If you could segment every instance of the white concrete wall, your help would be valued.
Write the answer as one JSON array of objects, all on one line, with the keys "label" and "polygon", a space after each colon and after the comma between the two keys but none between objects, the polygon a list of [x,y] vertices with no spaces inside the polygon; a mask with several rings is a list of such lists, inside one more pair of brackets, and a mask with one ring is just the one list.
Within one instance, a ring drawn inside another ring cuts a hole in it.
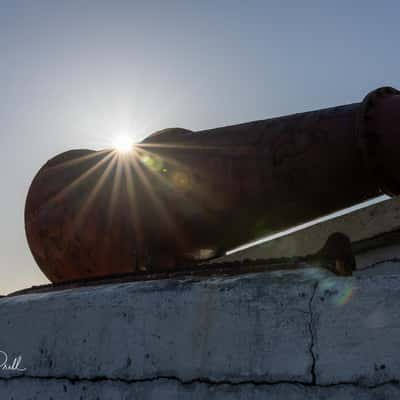
[{"label": "white concrete wall", "polygon": [[207,399],[400,399],[400,276],[386,273],[371,276],[365,272],[351,278],[339,278],[322,271],[310,268],[293,272],[254,273],[232,277],[217,277],[140,282],[0,298],[0,350],[7,353],[10,362],[20,354],[22,358],[19,368],[26,371],[0,370],[0,399]]}]

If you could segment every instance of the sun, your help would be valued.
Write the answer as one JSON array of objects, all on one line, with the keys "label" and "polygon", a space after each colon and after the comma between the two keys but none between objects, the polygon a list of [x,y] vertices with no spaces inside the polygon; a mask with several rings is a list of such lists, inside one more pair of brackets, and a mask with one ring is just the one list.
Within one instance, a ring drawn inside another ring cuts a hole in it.
[{"label": "sun", "polygon": [[117,136],[113,141],[113,147],[117,152],[121,154],[125,154],[133,150],[134,144],[134,142],[130,137],[126,136]]}]

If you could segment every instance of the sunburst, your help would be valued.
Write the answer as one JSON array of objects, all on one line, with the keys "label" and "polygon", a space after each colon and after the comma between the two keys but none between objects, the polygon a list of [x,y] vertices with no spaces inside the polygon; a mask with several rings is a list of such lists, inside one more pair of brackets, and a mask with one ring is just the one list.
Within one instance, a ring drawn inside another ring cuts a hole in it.
[{"label": "sunburst", "polygon": [[117,136],[113,141],[113,148],[120,154],[126,154],[130,152],[134,149],[134,141],[128,136]]}]

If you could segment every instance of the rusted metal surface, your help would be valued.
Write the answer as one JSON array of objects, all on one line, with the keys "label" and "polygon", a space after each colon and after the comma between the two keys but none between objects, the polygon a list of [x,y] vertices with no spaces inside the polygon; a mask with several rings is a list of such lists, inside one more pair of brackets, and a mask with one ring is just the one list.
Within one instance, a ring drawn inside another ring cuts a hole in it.
[{"label": "rusted metal surface", "polygon": [[28,242],[38,265],[52,282],[123,273],[169,271],[215,257],[238,245],[356,204],[384,193],[399,194],[399,177],[395,167],[400,147],[399,125],[400,96],[395,89],[381,88],[367,96],[365,102],[198,132],[175,128],[152,134],[128,154],[120,155],[112,151],[93,152],[83,150],[64,153],[49,161],[39,172],[32,183],[26,203],[25,220]]}]

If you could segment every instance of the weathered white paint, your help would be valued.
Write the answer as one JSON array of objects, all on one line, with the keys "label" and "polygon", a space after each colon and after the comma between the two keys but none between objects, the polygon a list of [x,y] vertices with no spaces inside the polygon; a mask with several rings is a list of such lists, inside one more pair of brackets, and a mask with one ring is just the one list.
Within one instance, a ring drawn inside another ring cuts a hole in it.
[{"label": "weathered white paint", "polygon": [[73,398],[94,399],[286,399],[356,399],[397,398],[400,394],[400,386],[392,382],[400,381],[400,313],[398,305],[400,298],[400,276],[384,274],[372,276],[365,271],[353,278],[339,278],[323,271],[310,268],[293,272],[258,273],[229,277],[138,282],[48,293],[0,298],[0,350],[7,352],[10,359],[22,355],[22,372],[0,370],[0,399],[69,399]]}]

